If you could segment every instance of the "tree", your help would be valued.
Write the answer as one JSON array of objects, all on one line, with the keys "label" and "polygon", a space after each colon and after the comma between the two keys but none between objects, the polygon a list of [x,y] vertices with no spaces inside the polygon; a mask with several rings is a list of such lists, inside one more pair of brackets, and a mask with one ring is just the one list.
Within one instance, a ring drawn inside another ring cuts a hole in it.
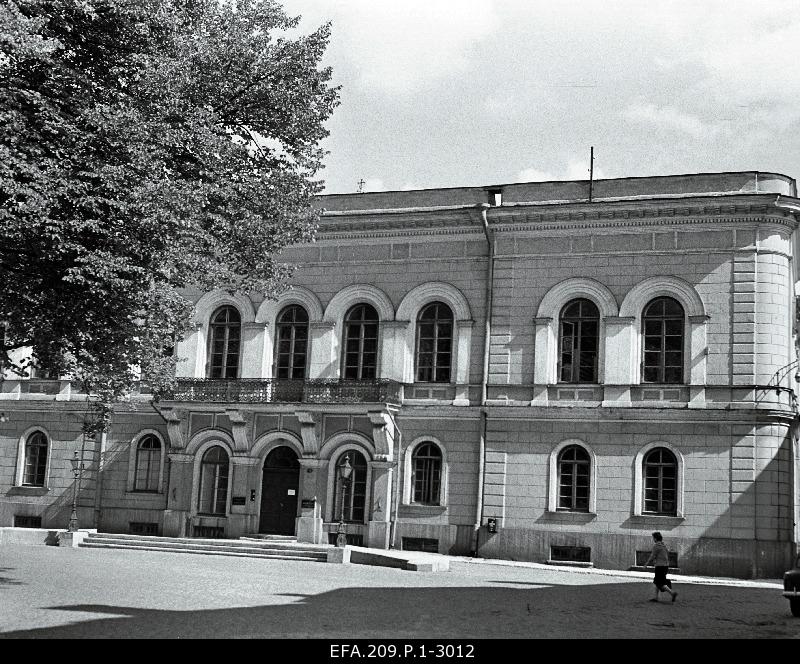
[{"label": "tree", "polygon": [[312,240],[318,218],[309,203],[319,190],[324,125],[338,102],[338,89],[330,85],[331,71],[320,64],[329,36],[328,24],[306,36],[290,37],[297,24],[274,0],[12,0],[0,8],[0,319],[6,326],[0,353],[0,362],[24,373],[30,365],[15,359],[14,348],[30,347],[34,364],[50,371],[75,375],[107,404],[125,395],[136,379],[135,366],[158,388],[170,382],[172,357],[163,350],[186,330],[191,305],[180,293],[188,288],[277,294],[292,270],[279,259],[284,246]]}]

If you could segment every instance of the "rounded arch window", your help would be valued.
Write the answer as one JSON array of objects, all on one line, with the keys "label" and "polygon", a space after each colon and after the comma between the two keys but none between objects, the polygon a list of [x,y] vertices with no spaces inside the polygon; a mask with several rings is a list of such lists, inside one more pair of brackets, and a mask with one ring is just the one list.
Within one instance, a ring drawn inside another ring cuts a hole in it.
[{"label": "rounded arch window", "polygon": [[649,451],[643,458],[643,513],[661,515],[675,516],[677,512],[678,464],[676,457],[668,448],[658,447]]},{"label": "rounded arch window", "polygon": [[232,306],[222,306],[212,315],[210,323],[210,342],[208,378],[229,379],[238,377],[241,340],[241,317],[238,310]]},{"label": "rounded arch window", "polygon": [[141,439],[137,445],[135,467],[134,491],[141,492],[157,492],[159,488],[162,450],[160,441],[156,436],[149,434]]},{"label": "rounded arch window", "polygon": [[290,469],[296,469],[300,467],[297,453],[291,448],[286,445],[282,445],[270,451],[266,458],[264,466],[265,469],[279,469],[283,470]]},{"label": "rounded arch window", "polygon": [[226,451],[219,445],[214,445],[203,454],[200,470],[200,483],[198,495],[198,513],[220,516],[226,515],[229,472],[229,457]]},{"label": "rounded arch window", "polygon": [[376,378],[377,372],[379,315],[373,306],[364,303],[356,305],[349,310],[345,316],[343,373],[343,377],[347,380],[371,380]]},{"label": "rounded arch window", "polygon": [[27,438],[25,445],[25,459],[22,485],[29,486],[44,487],[46,475],[48,448],[48,440],[46,434],[41,431],[36,431]]},{"label": "rounded arch window", "polygon": [[596,305],[588,299],[581,298],[570,301],[562,308],[559,318],[559,362],[558,373],[560,382],[569,383],[595,383],[598,379],[598,357],[600,314]]},{"label": "rounded arch window", "polygon": [[643,352],[642,371],[642,382],[675,384],[683,382],[684,366],[683,350],[684,346],[685,320],[684,309],[678,301],[670,297],[659,297],[649,302],[643,310],[642,321]]},{"label": "rounded arch window", "polygon": [[301,305],[290,305],[282,310],[277,319],[276,328],[276,377],[282,379],[288,379],[305,380],[306,372],[309,331],[309,317],[307,312]]},{"label": "rounded arch window", "polygon": [[442,469],[442,452],[434,442],[425,442],[418,445],[414,450],[412,457],[411,475],[412,499],[414,503],[429,505],[439,505],[440,501]]},{"label": "rounded arch window", "polygon": [[453,313],[449,306],[441,302],[433,302],[422,308],[417,318],[416,341],[416,380],[420,382],[450,382],[452,363],[453,325]]},{"label": "rounded arch window", "polygon": [[558,456],[558,502],[557,506],[558,510],[588,512],[590,495],[590,457],[588,451],[580,445],[570,445],[561,450]]}]

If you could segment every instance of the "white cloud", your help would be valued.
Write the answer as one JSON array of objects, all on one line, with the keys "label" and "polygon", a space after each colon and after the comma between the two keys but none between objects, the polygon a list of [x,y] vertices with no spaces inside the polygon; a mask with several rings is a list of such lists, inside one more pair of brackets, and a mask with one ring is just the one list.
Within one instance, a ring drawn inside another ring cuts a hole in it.
[{"label": "white cloud", "polygon": [[[568,163],[562,170],[556,172],[540,170],[532,167],[524,169],[518,173],[515,182],[535,182],[558,181],[589,180],[589,167],[588,160],[572,159]],[[604,176],[602,169],[595,167],[593,174],[593,179],[602,179]]]},{"label": "white cloud", "polygon": [[302,14],[305,18],[304,25],[311,27],[328,20],[332,21],[332,37],[330,51],[335,71],[340,63],[354,71],[363,84],[392,92],[404,92],[466,68],[469,62],[469,52],[474,43],[492,34],[499,25],[492,0],[405,0],[401,2],[377,2],[373,0],[339,0],[322,5],[311,0],[287,0],[284,4],[290,14]]},{"label": "white cloud", "polygon": [[636,102],[625,108],[622,114],[626,119],[636,122],[653,125],[660,128],[674,130],[691,135],[698,138],[705,134],[715,131],[712,127],[704,126],[703,122],[696,116],[671,107],[659,107],[654,104]]}]

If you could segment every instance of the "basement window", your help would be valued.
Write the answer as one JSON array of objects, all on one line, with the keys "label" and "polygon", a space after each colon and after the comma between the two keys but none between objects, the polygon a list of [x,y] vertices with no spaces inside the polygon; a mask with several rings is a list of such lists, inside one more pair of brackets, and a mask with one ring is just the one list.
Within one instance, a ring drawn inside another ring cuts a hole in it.
[{"label": "basement window", "polygon": [[159,535],[158,523],[146,522],[129,522],[129,533],[137,535],[150,535],[155,536]]},{"label": "basement window", "polygon": [[402,537],[402,550],[407,551],[418,551],[432,553],[438,553],[439,540],[430,538],[422,538]]},{"label": "basement window", "polygon": [[550,561],[555,562],[580,563],[591,563],[591,548],[582,546],[551,546]]},{"label": "basement window", "polygon": [[42,528],[42,517],[40,516],[14,515],[14,527],[21,528]]}]

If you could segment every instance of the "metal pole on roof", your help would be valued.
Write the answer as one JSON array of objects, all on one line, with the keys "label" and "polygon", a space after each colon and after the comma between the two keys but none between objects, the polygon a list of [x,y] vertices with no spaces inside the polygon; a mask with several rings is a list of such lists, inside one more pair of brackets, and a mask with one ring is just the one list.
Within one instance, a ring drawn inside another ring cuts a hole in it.
[{"label": "metal pole on roof", "polygon": [[593,152],[593,145],[590,148],[590,165],[589,172],[590,176],[589,181],[589,202],[592,202],[593,186],[593,163],[594,159]]}]

